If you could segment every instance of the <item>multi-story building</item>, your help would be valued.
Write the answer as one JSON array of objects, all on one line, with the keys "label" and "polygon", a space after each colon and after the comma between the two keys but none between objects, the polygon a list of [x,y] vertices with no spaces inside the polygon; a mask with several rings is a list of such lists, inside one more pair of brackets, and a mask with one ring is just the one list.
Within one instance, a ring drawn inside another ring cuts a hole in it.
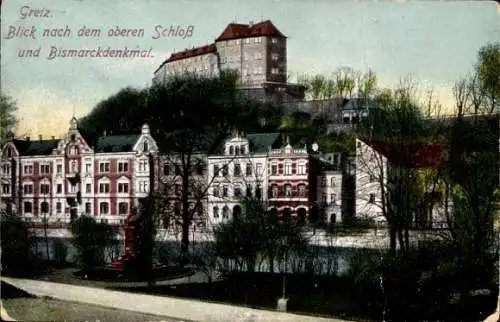
[{"label": "multi-story building", "polygon": [[298,221],[305,221],[310,207],[310,200],[315,201],[316,197],[315,191],[315,187],[310,188],[310,156],[306,147],[302,148],[294,148],[287,141],[286,144],[278,149],[273,149],[268,153],[269,185],[269,191],[268,198],[271,211],[282,214],[285,218],[296,214]]},{"label": "multi-story building", "polygon": [[230,23],[216,39],[214,43],[180,52],[172,53],[169,58],[162,63],[154,73],[153,83],[162,83],[171,75],[188,72],[206,76],[217,76],[221,71],[230,70],[238,72],[240,79],[240,88],[252,98],[262,100],[274,100],[285,101],[303,99],[305,86],[287,83],[287,38],[275,27],[271,21],[267,20],[259,23],[242,24]]},{"label": "multi-story building", "polygon": [[316,204],[320,217],[327,222],[338,223],[342,221],[342,205],[343,207],[342,198],[343,176],[341,160],[341,153],[327,153],[329,154],[317,155],[311,159],[311,163],[316,170],[317,175],[316,186]]},{"label": "multi-story building", "polygon": [[[317,153],[310,153],[307,148],[294,148],[278,133],[262,133],[260,134],[236,135],[226,140],[220,155],[213,155],[208,157],[208,178],[209,183],[208,204],[209,221],[213,224],[232,219],[241,213],[241,198],[246,197],[257,197],[267,204],[268,210],[276,215],[290,217],[304,223],[313,209],[318,209],[323,218],[329,221],[341,221],[341,212],[342,176],[339,153],[324,155]],[[318,187],[318,183],[323,183],[326,179],[328,183]]]},{"label": "multi-story building", "polygon": [[278,146],[281,139],[280,133],[263,133],[261,134],[235,135],[226,141],[220,155],[213,155],[208,157],[208,178],[210,185],[210,189],[208,195],[208,203],[209,207],[208,212],[211,223],[217,223],[225,221],[235,217],[242,211],[240,201],[243,196],[254,197],[260,199],[265,200],[268,192],[268,181],[267,156],[269,149]]},{"label": "multi-story building", "polygon": [[[427,169],[434,169],[442,163],[445,153],[443,144],[415,144],[395,145],[365,138],[356,138],[356,145],[356,215],[372,218],[379,223],[385,223],[384,209],[387,210],[387,204],[390,199],[390,192],[393,187],[393,182],[401,180],[397,170],[402,168],[409,169],[415,173],[421,173]],[[451,216],[452,208],[451,198],[445,198],[441,192],[436,190],[437,184],[434,179],[432,184],[426,188],[424,201],[426,202],[417,208],[412,208],[412,223],[423,228],[434,228],[446,225]]]},{"label": "multi-story building", "polygon": [[156,154],[158,150],[155,140],[151,136],[147,125],[143,125],[141,133],[130,135],[104,135],[98,139],[95,148],[90,147],[78,130],[76,118],[72,118],[67,134],[63,138],[46,140],[15,139],[6,143],[1,153],[2,186],[1,197],[4,202],[27,221],[40,222],[69,222],[72,208],[75,215],[87,214],[93,216],[100,221],[119,223],[124,221],[131,210],[138,203],[138,199],[147,196],[150,188],[150,154]]},{"label": "multi-story building", "polygon": [[[164,201],[159,203],[164,216],[161,220],[164,228],[171,228],[175,229],[181,221],[183,197],[187,196],[189,216],[193,219],[191,223],[201,227],[206,227],[207,223],[207,219],[205,215],[207,207],[207,196],[209,184],[207,177],[207,157],[202,152],[188,155],[176,153],[170,154],[159,154],[155,162],[157,166],[154,189],[158,194],[159,200]],[[187,189],[186,194],[183,189]],[[185,183],[182,179],[186,179]]]}]

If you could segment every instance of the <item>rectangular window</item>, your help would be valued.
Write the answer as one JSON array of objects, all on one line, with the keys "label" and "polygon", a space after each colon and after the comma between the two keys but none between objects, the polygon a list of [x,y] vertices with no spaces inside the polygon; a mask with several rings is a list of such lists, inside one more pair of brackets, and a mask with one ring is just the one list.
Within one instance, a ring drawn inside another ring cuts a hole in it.
[{"label": "rectangular window", "polygon": [[287,184],[285,186],[285,197],[289,197],[288,198],[292,196],[292,190],[291,185]]},{"label": "rectangular window", "polygon": [[277,44],[278,43],[278,39],[276,38],[272,38],[272,42],[273,44]]},{"label": "rectangular window", "polygon": [[100,214],[103,215],[107,215],[109,212],[109,204],[106,202],[101,202],[100,205]]},{"label": "rectangular window", "polygon": [[278,173],[278,168],[277,164],[272,164],[271,167],[271,175],[277,175]]},{"label": "rectangular window", "polygon": [[119,205],[119,214],[122,215],[126,215],[128,212],[128,203],[126,202],[120,202]]},{"label": "rectangular window", "polygon": [[63,193],[62,190],[62,184],[57,184],[57,194],[62,194]]},{"label": "rectangular window", "polygon": [[119,162],[118,165],[118,171],[121,172],[128,172],[128,162]]},{"label": "rectangular window", "polygon": [[277,68],[271,68],[271,73],[275,75],[279,74],[279,69]]},{"label": "rectangular window", "polygon": [[254,39],[254,43],[259,44],[262,42],[262,38],[260,37],[255,37]]},{"label": "rectangular window", "polygon": [[170,175],[170,165],[167,163],[165,163],[163,167],[163,175]]},{"label": "rectangular window", "polygon": [[33,166],[31,165],[25,165],[24,168],[24,174],[32,174],[33,172]]},{"label": "rectangular window", "polygon": [[121,193],[128,193],[128,183],[119,183],[118,186],[118,192]]},{"label": "rectangular window", "polygon": [[92,189],[91,184],[86,184],[86,193],[91,193],[92,191]]},{"label": "rectangular window", "polygon": [[213,166],[214,176],[219,176],[219,172],[220,170],[218,165],[215,165]]},{"label": "rectangular window", "polygon": [[182,171],[181,170],[181,166],[177,164],[175,166],[175,175],[181,175]]},{"label": "rectangular window", "polygon": [[305,185],[301,184],[299,185],[298,186],[298,196],[301,197],[305,197]]},{"label": "rectangular window", "polygon": [[23,203],[24,213],[31,213],[32,211],[32,203],[30,202],[25,202]]},{"label": "rectangular window", "polygon": [[252,174],[252,165],[251,163],[247,163],[246,166],[246,176],[251,176]]},{"label": "rectangular window", "polygon": [[278,187],[275,185],[273,185],[271,189],[271,192],[272,198],[277,198],[278,196]]},{"label": "rectangular window", "polygon": [[285,163],[285,175],[292,175],[292,164],[290,163]]},{"label": "rectangular window", "polygon": [[10,186],[7,184],[3,184],[2,187],[2,192],[3,194],[7,194],[10,193]]},{"label": "rectangular window", "polygon": [[60,174],[62,173],[63,169],[62,165],[60,164],[58,164],[57,167],[57,173]]},{"label": "rectangular window", "polygon": [[58,214],[62,213],[62,206],[61,202],[57,202],[56,205],[56,211]]},{"label": "rectangular window", "polygon": [[374,195],[373,193],[369,195],[369,203],[375,203],[375,193]]},{"label": "rectangular window", "polygon": [[242,192],[240,187],[235,187],[234,190],[234,196],[236,197],[240,197],[242,196]]},{"label": "rectangular window", "polygon": [[42,164],[41,166],[40,164],[40,173],[43,174],[49,174],[50,170],[50,165],[46,164]]},{"label": "rectangular window", "polygon": [[223,197],[227,197],[228,195],[228,188],[229,187],[225,186],[224,185],[222,195]]},{"label": "rectangular window", "polygon": [[3,174],[8,175],[10,175],[10,166],[8,164],[4,164],[2,168],[3,172]]},{"label": "rectangular window", "polygon": [[110,189],[110,187],[109,183],[100,183],[99,186],[99,193],[109,193]]},{"label": "rectangular window", "polygon": [[263,165],[260,163],[258,163],[256,167],[256,175],[259,176],[263,175]]},{"label": "rectangular window", "polygon": [[246,196],[248,197],[252,197],[252,190],[253,190],[251,185],[247,185],[246,190]]},{"label": "rectangular window", "polygon": [[245,38],[244,42],[246,43],[244,44],[250,44],[250,38]]},{"label": "rectangular window", "polygon": [[91,204],[92,203],[88,202],[86,203],[85,204],[85,213],[87,214],[91,214]]},{"label": "rectangular window", "polygon": [[219,187],[213,187],[213,196],[215,197],[219,197],[220,195]]},{"label": "rectangular window", "polygon": [[262,59],[262,53],[260,52],[256,52],[254,56],[255,60],[259,60]]},{"label": "rectangular window", "polygon": [[306,168],[304,164],[298,164],[297,169],[297,174],[301,175],[305,175],[306,173]]},{"label": "rectangular window", "polygon": [[33,186],[30,184],[26,184],[28,185],[24,185],[23,188],[24,194],[32,194],[33,192]]},{"label": "rectangular window", "polygon": [[49,189],[50,191],[49,184],[41,184],[40,187],[40,193],[43,194],[49,194]]},{"label": "rectangular window", "polygon": [[322,200],[321,200],[323,204],[326,204],[327,202],[327,198],[326,194],[323,194],[322,196]]},{"label": "rectangular window", "polygon": [[322,187],[326,187],[326,179],[327,178],[323,177],[321,179],[321,185]]},{"label": "rectangular window", "polygon": [[329,199],[331,199],[331,203],[335,203],[336,201],[336,194],[331,194],[331,198]]},{"label": "rectangular window", "polygon": [[241,176],[241,165],[239,164],[235,164],[234,167],[234,176]]},{"label": "rectangular window", "polygon": [[110,170],[110,166],[109,162],[103,162],[99,164],[99,167],[100,173],[108,173]]},{"label": "rectangular window", "polygon": [[70,193],[76,193],[77,191],[76,186],[72,185],[68,186],[70,187]]},{"label": "rectangular window", "polygon": [[279,55],[276,53],[272,53],[271,56],[271,58],[273,61],[277,61],[279,59]]},{"label": "rectangular window", "polygon": [[85,169],[86,173],[90,173],[91,172],[91,168],[93,166],[89,163],[87,163]]}]

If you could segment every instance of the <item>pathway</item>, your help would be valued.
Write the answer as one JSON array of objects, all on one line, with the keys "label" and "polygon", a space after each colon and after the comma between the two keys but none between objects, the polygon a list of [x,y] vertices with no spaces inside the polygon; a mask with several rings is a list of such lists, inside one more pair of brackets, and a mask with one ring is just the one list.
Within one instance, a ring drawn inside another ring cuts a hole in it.
[{"label": "pathway", "polygon": [[259,321],[306,322],[347,322],[343,320],[323,318],[278,312],[254,309],[223,304],[210,303],[199,301],[121,292],[96,288],[33,280],[1,277],[2,280],[16,287],[39,297],[44,296],[59,300],[76,302],[130,311],[193,321],[220,322],[229,321],[255,322]]}]

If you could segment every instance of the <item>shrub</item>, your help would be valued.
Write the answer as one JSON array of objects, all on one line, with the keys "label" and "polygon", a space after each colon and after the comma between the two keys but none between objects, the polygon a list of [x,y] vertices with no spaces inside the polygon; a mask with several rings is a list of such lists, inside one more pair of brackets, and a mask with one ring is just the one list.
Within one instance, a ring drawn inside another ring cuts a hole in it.
[{"label": "shrub", "polygon": [[59,239],[55,239],[52,246],[53,248],[53,252],[56,263],[60,265],[65,264],[68,252],[67,246]]}]

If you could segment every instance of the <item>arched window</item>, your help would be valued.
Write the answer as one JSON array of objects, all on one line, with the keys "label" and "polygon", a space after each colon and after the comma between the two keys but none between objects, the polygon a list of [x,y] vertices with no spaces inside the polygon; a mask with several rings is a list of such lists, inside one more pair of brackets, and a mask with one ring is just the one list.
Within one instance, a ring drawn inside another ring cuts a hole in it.
[{"label": "arched window", "polygon": [[232,155],[234,154],[234,147],[232,146],[230,146],[229,150],[229,154]]},{"label": "arched window", "polygon": [[240,153],[240,149],[237,145],[235,148],[235,155],[239,155]]},{"label": "arched window", "polygon": [[215,218],[219,218],[219,208],[217,207],[213,207],[213,217]]},{"label": "arched window", "polygon": [[76,173],[77,171],[77,166],[76,161],[72,161],[71,164],[71,169],[72,173]]},{"label": "arched window", "polygon": [[146,140],[144,140],[143,145],[143,151],[146,152],[150,149],[149,148],[148,141]]},{"label": "arched window", "polygon": [[45,201],[41,203],[41,213],[43,214],[47,214],[49,211],[49,203]]},{"label": "arched window", "polygon": [[230,211],[228,206],[224,206],[223,208],[223,212],[222,214],[223,218],[227,219],[229,216],[229,211]]}]

